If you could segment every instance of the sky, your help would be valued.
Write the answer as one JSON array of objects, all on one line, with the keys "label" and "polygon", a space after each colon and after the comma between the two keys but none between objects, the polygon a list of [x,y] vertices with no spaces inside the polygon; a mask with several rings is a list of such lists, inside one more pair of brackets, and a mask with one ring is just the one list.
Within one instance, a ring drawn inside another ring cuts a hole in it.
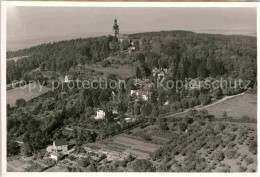
[{"label": "sky", "polygon": [[7,41],[10,43],[20,41],[30,43],[34,40],[38,40],[38,42],[43,42],[82,37],[97,36],[105,34],[111,34],[113,31],[112,27],[115,18],[117,18],[119,26],[120,33],[130,33],[167,30],[186,30],[190,31],[211,33],[232,34],[256,35],[256,19],[257,13],[256,8],[171,8],[130,8],[124,7],[116,8],[100,7],[96,8],[82,7],[7,7]]}]

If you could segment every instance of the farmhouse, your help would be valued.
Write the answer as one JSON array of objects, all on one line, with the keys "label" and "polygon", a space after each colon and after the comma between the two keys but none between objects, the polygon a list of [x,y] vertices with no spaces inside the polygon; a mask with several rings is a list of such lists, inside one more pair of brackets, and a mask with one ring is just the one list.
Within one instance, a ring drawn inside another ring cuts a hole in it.
[{"label": "farmhouse", "polygon": [[105,117],[105,111],[104,111],[100,109],[101,110],[99,110],[95,113],[97,114],[94,118],[97,120],[106,118]]},{"label": "farmhouse", "polygon": [[57,152],[61,152],[65,154],[69,153],[68,152],[68,144],[66,140],[67,139],[60,139],[53,142],[54,151]]},{"label": "farmhouse", "polygon": [[151,96],[151,92],[147,91],[137,90],[131,90],[130,93],[131,96],[135,94],[136,96],[140,97],[145,101],[147,101]]}]

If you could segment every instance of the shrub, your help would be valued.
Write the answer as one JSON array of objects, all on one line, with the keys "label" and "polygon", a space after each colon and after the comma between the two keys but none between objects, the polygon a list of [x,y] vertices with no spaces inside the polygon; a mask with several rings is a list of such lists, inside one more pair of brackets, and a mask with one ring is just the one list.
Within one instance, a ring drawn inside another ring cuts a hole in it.
[{"label": "shrub", "polygon": [[235,150],[228,150],[225,152],[225,156],[229,159],[231,159],[235,158],[236,154],[237,156],[237,151]]},{"label": "shrub", "polygon": [[217,151],[215,155],[216,160],[219,161],[223,161],[225,157],[224,153],[221,151]]},{"label": "shrub", "polygon": [[244,160],[246,160],[246,164],[249,165],[253,163],[254,162],[253,158],[249,157]]},{"label": "shrub", "polygon": [[246,167],[242,166],[239,167],[239,172],[244,172],[248,169]]},{"label": "shrub", "polygon": [[180,122],[179,125],[179,130],[181,131],[185,131],[187,128],[187,124],[183,122]]}]

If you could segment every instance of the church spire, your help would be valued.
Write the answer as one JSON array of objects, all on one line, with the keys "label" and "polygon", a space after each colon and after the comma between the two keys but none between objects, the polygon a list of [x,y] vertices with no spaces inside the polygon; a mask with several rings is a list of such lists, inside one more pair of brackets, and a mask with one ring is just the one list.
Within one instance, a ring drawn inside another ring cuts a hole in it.
[{"label": "church spire", "polygon": [[117,24],[117,20],[115,17],[113,29],[114,30],[115,38],[119,33],[119,25]]}]

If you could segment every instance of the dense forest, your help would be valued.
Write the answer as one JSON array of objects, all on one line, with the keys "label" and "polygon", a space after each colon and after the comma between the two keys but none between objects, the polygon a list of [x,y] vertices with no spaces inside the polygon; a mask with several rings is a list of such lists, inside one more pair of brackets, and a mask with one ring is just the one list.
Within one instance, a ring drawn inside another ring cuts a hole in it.
[{"label": "dense forest", "polygon": [[[134,63],[139,63],[138,67],[142,71],[140,76],[149,76],[153,67],[158,67],[169,68],[172,73],[172,77],[174,80],[188,78],[204,78],[209,76],[214,77],[222,75],[227,77],[247,79],[251,80],[253,85],[256,81],[256,38],[247,36],[231,36],[212,34],[199,34],[191,32],[181,31],[166,31],[162,32],[143,33],[130,35],[130,38],[139,41],[134,43],[135,47],[139,50],[127,57],[128,60]],[[124,46],[120,48],[114,37],[110,36],[102,36],[102,37],[82,39],[83,38],[67,41],[63,41],[39,45],[31,48],[12,52],[7,52],[7,58],[25,55],[30,56],[16,62],[12,61],[7,61],[7,84],[13,80],[22,78],[25,74],[33,69],[40,67],[44,70],[56,71],[64,73],[71,67],[80,64],[103,62],[108,56],[116,55],[121,52]],[[128,46],[127,42],[120,45]]]}]

